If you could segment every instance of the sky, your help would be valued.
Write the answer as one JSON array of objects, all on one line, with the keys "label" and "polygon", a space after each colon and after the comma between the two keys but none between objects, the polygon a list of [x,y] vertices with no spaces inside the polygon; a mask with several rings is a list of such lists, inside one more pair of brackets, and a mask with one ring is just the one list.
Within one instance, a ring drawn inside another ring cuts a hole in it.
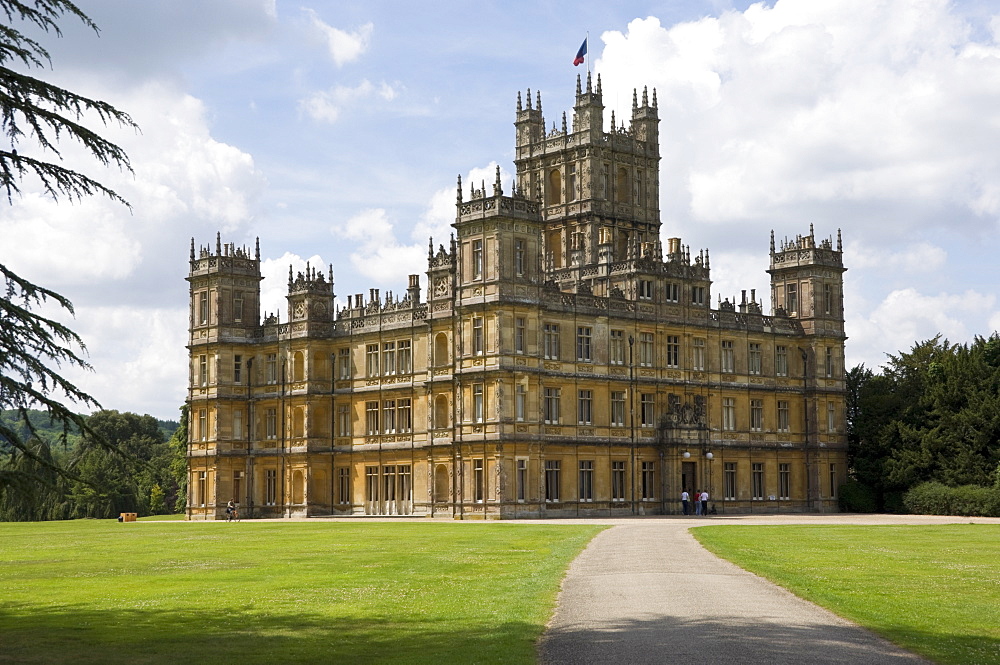
[{"label": "sky", "polygon": [[775,0],[762,3],[686,0],[563,3],[552,0],[455,2],[224,0],[79,0],[78,5],[101,27],[99,35],[66,17],[62,37],[37,35],[52,56],[52,68],[34,74],[129,112],[142,131],[93,125],[127,150],[135,173],[103,168],[76,146],[61,145],[64,163],[103,181],[128,200],[132,210],[102,198],[53,202],[27,181],[23,196],[0,208],[0,263],[72,300],[76,318],[58,315],[83,337],[93,371],[66,373],[105,407],[175,419],[186,397],[188,303],[187,274],[190,243],[214,246],[215,237],[249,247],[260,237],[264,309],[288,320],[284,300],[289,265],[333,266],[338,299],[373,288],[403,293],[410,273],[424,274],[428,237],[444,242],[454,218],[455,180],[490,181],[498,164],[506,184],[513,180],[514,116],[517,92],[540,91],[547,125],[572,115],[576,76],[586,70],[571,63],[583,39],[589,37],[589,68],[602,77],[606,116],[629,117],[633,88],[656,88],[659,105],[661,234],[712,252],[713,302],[753,288],[767,300],[769,236],[792,238],[814,226],[818,238],[844,236],[847,366],[881,367],[889,357],[939,333],[952,342],[967,342],[1000,329],[996,248],[1000,246],[1000,0]]}]

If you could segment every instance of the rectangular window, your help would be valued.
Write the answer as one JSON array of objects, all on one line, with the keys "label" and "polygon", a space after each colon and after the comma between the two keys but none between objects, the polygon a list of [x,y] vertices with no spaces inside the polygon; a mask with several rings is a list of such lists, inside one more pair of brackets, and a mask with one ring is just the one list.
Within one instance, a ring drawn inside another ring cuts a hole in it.
[{"label": "rectangular window", "polygon": [[593,394],[591,390],[579,390],[578,395],[578,424],[583,425],[592,425],[592,396]]},{"label": "rectangular window", "polygon": [[473,355],[483,355],[484,351],[484,325],[482,317],[472,317],[472,349]]},{"label": "rectangular window", "polygon": [[515,239],[514,244],[514,264],[515,276],[522,277],[525,275],[526,242],[522,239]]},{"label": "rectangular window", "polygon": [[787,463],[779,464],[779,494],[778,498],[782,500],[788,500],[790,497],[790,464]]},{"label": "rectangular window", "polygon": [[656,466],[655,462],[645,461],[641,463],[641,478],[642,500],[647,501],[655,500],[657,494],[655,480],[655,470]]},{"label": "rectangular window", "polygon": [[199,322],[203,325],[208,323],[208,294],[202,291],[199,295]]},{"label": "rectangular window", "polygon": [[547,424],[558,424],[560,417],[560,388],[544,388],[544,419]]},{"label": "rectangular window", "polygon": [[625,361],[624,330],[610,330],[610,363],[614,365],[623,365]]},{"label": "rectangular window", "polygon": [[650,280],[638,280],[638,298],[642,300],[653,300],[653,282]]},{"label": "rectangular window", "polygon": [[723,430],[732,431],[736,429],[736,419],[735,398],[723,398]]},{"label": "rectangular window", "polygon": [[588,327],[578,327],[577,334],[577,360],[581,362],[592,362],[591,346],[592,340],[592,328]]},{"label": "rectangular window", "polygon": [[567,168],[566,195],[567,201],[575,201],[577,198],[577,187],[576,164],[569,164]]},{"label": "rectangular window", "polygon": [[232,433],[233,439],[238,440],[242,439],[244,435],[243,426],[243,413],[242,409],[238,409],[233,412],[233,418]]},{"label": "rectangular window", "polygon": [[693,338],[693,350],[692,359],[693,369],[697,371],[705,371],[705,346],[706,342],[704,338]]},{"label": "rectangular window", "polygon": [[581,460],[579,463],[579,500],[583,502],[590,502],[594,500],[593,491],[593,482],[594,464],[592,460]]},{"label": "rectangular window", "polygon": [[473,422],[478,423],[482,423],[484,420],[484,384],[473,384],[472,389],[472,408]]},{"label": "rectangular window", "polygon": [[626,484],[625,461],[612,461],[611,464],[611,486],[611,500],[615,502],[621,502],[625,500]]},{"label": "rectangular window", "polygon": [[735,372],[735,357],[733,343],[731,340],[723,340],[721,343],[721,371],[725,373],[731,373]]},{"label": "rectangular window", "polygon": [[760,432],[763,428],[763,400],[759,399],[750,399],[750,430]]},{"label": "rectangular window", "polygon": [[640,401],[641,408],[640,411],[640,423],[642,427],[655,427],[655,395],[650,393],[642,393]]},{"label": "rectangular window", "polygon": [[752,500],[764,500],[764,470],[763,463],[752,463]]},{"label": "rectangular window", "polygon": [[346,468],[340,468],[338,471],[338,504],[348,504],[351,502],[350,491],[350,469]]},{"label": "rectangular window", "polygon": [[789,402],[784,400],[779,400],[777,403],[777,430],[780,432],[788,432],[790,420],[789,413]]},{"label": "rectangular window", "polygon": [[242,380],[242,356],[238,354],[234,355],[233,376],[233,382],[236,384],[241,384]]},{"label": "rectangular window", "polygon": [[485,490],[484,460],[480,459],[474,459],[473,464],[474,501],[478,503],[484,502]]},{"label": "rectangular window", "polygon": [[267,469],[265,472],[265,491],[264,504],[271,506],[276,505],[277,491],[277,471],[273,469]]},{"label": "rectangular window", "polygon": [[544,357],[547,359],[559,359],[559,324],[545,324],[543,333],[544,351]]},{"label": "rectangular window", "polygon": [[396,404],[395,400],[384,400],[382,411],[383,416],[382,423],[384,432],[388,434],[395,433],[396,427]]},{"label": "rectangular window", "polygon": [[834,376],[834,362],[833,351],[832,347],[825,347],[825,362],[824,364],[825,376],[829,378]]},{"label": "rectangular window", "polygon": [[666,302],[677,303],[679,300],[679,285],[676,283],[667,283],[665,286],[665,298]]},{"label": "rectangular window", "polygon": [[836,464],[831,463],[829,466],[829,475],[830,491],[829,496],[834,499],[836,499],[838,495],[838,480]]},{"label": "rectangular window", "polygon": [[244,297],[242,292],[238,291],[234,292],[233,307],[233,320],[238,323],[242,322],[243,316]]},{"label": "rectangular window", "polygon": [[207,355],[201,355],[199,358],[199,386],[207,386],[209,382]]},{"label": "rectangular window", "polygon": [[836,407],[834,402],[827,402],[827,431],[831,433],[836,432]]},{"label": "rectangular window", "polygon": [[472,277],[475,281],[481,279],[483,275],[483,240],[474,240],[472,243]]},{"label": "rectangular window", "polygon": [[611,391],[611,426],[615,426],[620,427],[624,426],[625,406],[625,391]]},{"label": "rectangular window", "polygon": [[343,348],[338,351],[338,377],[342,380],[346,380],[351,378],[351,350],[348,348]]},{"label": "rectangular window", "polygon": [[787,313],[792,314],[798,312],[797,285],[795,284],[786,284],[786,297],[785,301],[786,305],[785,309]]},{"label": "rectangular window", "polygon": [[338,408],[338,436],[343,437],[351,436],[351,426],[350,407],[347,405],[340,405]]},{"label": "rectangular window", "polygon": [[277,438],[277,413],[274,407],[265,409],[265,435],[266,439],[273,440]]},{"label": "rectangular window", "polygon": [[521,317],[516,317],[515,322],[514,347],[515,353],[521,354],[525,353],[525,345],[526,323],[525,318]]},{"label": "rectangular window", "polygon": [[412,432],[412,414],[411,399],[407,398],[397,400],[397,409],[396,413],[397,419],[397,432],[404,433]]},{"label": "rectangular window", "polygon": [[526,459],[520,458],[516,460],[516,493],[517,501],[522,502],[526,501],[527,491],[526,493],[527,483],[527,468],[528,460]]},{"label": "rectangular window", "polygon": [[545,460],[545,502],[558,502],[560,499],[560,460]]},{"label": "rectangular window", "polygon": [[680,361],[680,340],[679,336],[673,335],[668,335],[666,345],[666,367],[675,368],[679,367]]},{"label": "rectangular window", "polygon": [[379,435],[379,401],[366,401],[366,431],[368,435]]},{"label": "rectangular window", "polygon": [[379,467],[375,466],[366,466],[366,502],[373,504],[379,502]]},{"label": "rectangular window", "polygon": [[379,349],[378,344],[368,344],[366,347],[366,375],[369,377],[377,377],[379,374]]},{"label": "rectangular window", "polygon": [[208,425],[207,410],[202,408],[199,412],[199,437],[201,441],[207,440],[208,430]]},{"label": "rectangular window", "polygon": [[639,366],[653,366],[654,362],[655,344],[655,338],[654,333],[644,332],[639,334]]},{"label": "rectangular window", "polygon": [[776,376],[788,376],[788,359],[787,346],[781,345],[775,346],[775,372]]},{"label": "rectangular window", "polygon": [[515,419],[519,422],[523,422],[525,418],[526,407],[527,389],[526,385],[518,384],[515,390]]},{"label": "rectangular window", "polygon": [[724,465],[724,500],[736,500],[736,462],[726,462]]},{"label": "rectangular window", "polygon": [[824,284],[824,313],[828,315],[834,313],[833,294],[833,287],[829,284]]},{"label": "rectangular window", "polygon": [[696,286],[691,289],[692,300],[691,300],[693,305],[700,306],[704,306],[706,300],[705,293],[705,287],[700,286]]},{"label": "rectangular window", "polygon": [[760,375],[762,372],[762,358],[761,343],[749,343],[748,348],[748,373],[754,375]]},{"label": "rectangular window", "polygon": [[382,370],[385,375],[393,375],[396,371],[396,367],[395,342],[387,342],[383,344],[382,361]]},{"label": "rectangular window", "polygon": [[410,340],[399,340],[397,344],[396,360],[397,370],[398,374],[408,374],[412,373],[412,352]]}]

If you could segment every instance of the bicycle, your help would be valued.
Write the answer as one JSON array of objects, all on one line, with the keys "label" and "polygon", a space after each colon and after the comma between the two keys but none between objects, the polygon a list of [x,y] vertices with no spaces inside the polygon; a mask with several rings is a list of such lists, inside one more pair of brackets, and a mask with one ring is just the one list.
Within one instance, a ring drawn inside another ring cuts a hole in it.
[{"label": "bicycle", "polygon": [[234,508],[234,509],[230,510],[227,517],[227,522],[231,522],[235,521],[235,522],[239,523],[241,519],[240,517],[239,510]]}]

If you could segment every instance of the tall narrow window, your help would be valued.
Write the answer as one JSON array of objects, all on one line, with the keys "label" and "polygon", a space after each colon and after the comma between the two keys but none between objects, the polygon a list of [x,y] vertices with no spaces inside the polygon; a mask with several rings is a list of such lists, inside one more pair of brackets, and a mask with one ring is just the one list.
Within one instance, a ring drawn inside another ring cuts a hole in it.
[{"label": "tall narrow window", "polygon": [[825,372],[825,376],[829,378],[834,376],[834,364],[833,347],[825,347],[825,361],[824,366]]},{"label": "tall narrow window", "polygon": [[642,427],[655,427],[655,395],[651,393],[642,393],[640,401],[641,408],[640,411],[640,422]]},{"label": "tall narrow window", "polygon": [[834,313],[834,306],[833,287],[829,284],[824,284],[824,313],[828,315]]},{"label": "tall narrow window", "polygon": [[233,305],[233,321],[237,323],[242,322],[243,318],[244,299],[243,292],[239,291],[234,292]]},{"label": "tall narrow window", "polygon": [[209,382],[208,369],[208,363],[206,354],[199,357],[199,380],[198,382],[200,386],[207,386]]},{"label": "tall narrow window", "polygon": [[365,466],[366,478],[366,501],[371,504],[376,504],[379,500],[379,466]]},{"label": "tall narrow window", "polygon": [[593,493],[593,482],[594,464],[592,460],[581,460],[579,463],[579,478],[578,482],[579,500],[583,502],[592,502],[594,498]]},{"label": "tall narrow window", "polygon": [[764,468],[763,463],[752,463],[752,500],[764,500]]},{"label": "tall narrow window", "polygon": [[382,421],[383,431],[388,434],[395,433],[396,429],[396,404],[395,400],[384,400],[382,411],[383,416]]},{"label": "tall narrow window", "polygon": [[624,330],[610,330],[610,363],[614,365],[623,365],[625,360]]},{"label": "tall narrow window", "polygon": [[368,344],[366,347],[366,368],[368,377],[376,377],[379,373],[379,349],[378,344]]},{"label": "tall narrow window", "polygon": [[481,503],[484,501],[485,491],[485,483],[484,460],[480,459],[474,459],[473,465],[474,502]]},{"label": "tall narrow window", "polygon": [[559,502],[561,493],[560,490],[560,460],[545,460],[545,498],[546,502]]},{"label": "tall narrow window", "polygon": [[412,373],[412,352],[410,340],[401,340],[397,342],[396,363],[398,374],[407,374]]},{"label": "tall narrow window", "polygon": [[275,408],[267,408],[265,411],[265,438],[271,440],[277,439],[277,413]]},{"label": "tall narrow window", "polygon": [[545,324],[543,340],[544,344],[544,357],[547,359],[559,359],[559,324]]},{"label": "tall narrow window", "polygon": [[526,385],[518,384],[515,390],[515,420],[522,422],[525,420],[527,389]]},{"label": "tall narrow window", "polygon": [[524,317],[515,317],[514,346],[515,353],[521,354],[525,353],[526,321]]},{"label": "tall narrow window", "polygon": [[472,407],[473,417],[473,422],[478,423],[482,423],[484,420],[484,384],[477,383],[472,385],[472,391],[473,403]]},{"label": "tall narrow window", "polygon": [[238,440],[242,439],[244,435],[243,428],[243,413],[242,409],[238,409],[233,412],[232,436],[234,440]]},{"label": "tall narrow window", "polygon": [[522,239],[515,239],[514,244],[514,268],[515,276],[522,277],[526,274],[526,242]]},{"label": "tall narrow window", "polygon": [[558,424],[560,417],[560,388],[544,388],[544,419],[547,424]]},{"label": "tall narrow window", "polygon": [[677,303],[679,300],[679,293],[680,291],[678,283],[665,283],[665,301],[671,303]]},{"label": "tall narrow window", "polygon": [[748,347],[748,373],[754,375],[760,375],[762,372],[762,358],[761,343],[749,343]]},{"label": "tall narrow window", "polygon": [[208,323],[208,294],[202,291],[199,295],[199,323],[204,325]]},{"label": "tall narrow window", "polygon": [[642,300],[653,300],[653,282],[650,280],[638,280],[638,298]]},{"label": "tall narrow window", "polygon": [[639,366],[653,366],[654,362],[655,344],[655,337],[654,333],[646,332],[639,333]]},{"label": "tall narrow window", "polygon": [[761,431],[763,426],[763,400],[759,399],[750,399],[750,429],[753,431]]},{"label": "tall narrow window", "polygon": [[680,338],[676,335],[667,335],[666,352],[666,367],[675,368],[679,367],[680,361]]},{"label": "tall narrow window", "polygon": [[721,371],[725,373],[731,373],[735,372],[735,358],[733,345],[733,341],[729,340],[721,340]]},{"label": "tall narrow window", "polygon": [[641,463],[641,481],[642,499],[646,501],[655,500],[657,494],[656,490],[655,475],[656,466],[655,462],[649,461],[645,461]]},{"label": "tall narrow window", "polygon": [[775,346],[775,372],[776,376],[788,376],[788,359],[787,346],[781,345]]},{"label": "tall narrow window", "polygon": [[724,500],[736,500],[736,462],[726,462],[724,465]]},{"label": "tall narrow window", "polygon": [[829,484],[830,490],[829,494],[830,498],[836,499],[838,495],[838,484],[837,465],[832,462],[829,466]]},{"label": "tall narrow window", "polygon": [[777,430],[780,432],[788,432],[790,420],[789,413],[789,402],[785,400],[777,400]]},{"label": "tall narrow window", "polygon": [[625,414],[625,391],[611,391],[611,426],[615,426],[620,427],[624,426]]},{"label": "tall narrow window", "polygon": [[779,464],[779,499],[786,500],[790,499],[790,464],[787,463]]},{"label": "tall narrow window", "polygon": [[692,301],[692,305],[700,306],[704,306],[706,301],[705,293],[706,294],[705,287],[699,286],[695,286],[691,288]]},{"label": "tall narrow window", "polygon": [[692,344],[693,344],[692,361],[693,369],[697,371],[705,371],[705,338],[694,338]]},{"label": "tall narrow window", "polygon": [[736,429],[736,418],[735,399],[727,397],[722,399],[723,405],[723,430],[732,431]]},{"label": "tall narrow window", "polygon": [[611,461],[611,499],[615,502],[621,502],[625,500],[626,488],[626,482],[625,461]]},{"label": "tall narrow window", "polygon": [[201,441],[207,440],[208,436],[208,424],[207,409],[200,409],[199,414],[199,437]]},{"label": "tall narrow window", "polygon": [[528,460],[526,459],[520,458],[516,460],[516,493],[517,501],[522,502],[526,501],[527,491],[527,470]]},{"label": "tall narrow window", "polygon": [[412,414],[411,399],[407,398],[397,400],[397,409],[396,413],[397,417],[397,432],[404,433],[412,432]]},{"label": "tall narrow window", "polygon": [[593,392],[590,390],[578,390],[578,424],[583,425],[592,425],[592,400]]},{"label": "tall narrow window", "polygon": [[831,433],[836,432],[836,408],[835,403],[831,401],[832,402],[827,402],[827,431]]},{"label": "tall narrow window", "polygon": [[368,435],[379,435],[379,401],[366,401],[366,430]]},{"label": "tall narrow window", "polygon": [[566,200],[571,202],[577,200],[577,185],[576,164],[569,164],[567,167]]},{"label": "tall narrow window", "polygon": [[484,321],[482,317],[472,317],[472,350],[474,355],[483,355],[484,351]]},{"label": "tall narrow window", "polygon": [[238,354],[234,355],[233,376],[233,382],[238,385],[242,383],[242,355]]},{"label": "tall narrow window", "polygon": [[786,310],[789,314],[798,312],[798,307],[797,284],[786,284]]},{"label": "tall narrow window", "polygon": [[478,280],[482,278],[483,274],[483,240],[472,240],[472,276],[474,280]]},{"label": "tall narrow window", "polygon": [[267,505],[272,506],[276,504],[277,492],[277,471],[273,469],[267,469],[265,472],[265,492],[264,503]]},{"label": "tall narrow window", "polygon": [[350,407],[347,405],[338,405],[338,436],[343,437],[351,436],[351,430]]},{"label": "tall narrow window", "polygon": [[338,471],[338,504],[348,504],[351,502],[350,493],[350,469],[346,468],[340,468]]},{"label": "tall narrow window", "polygon": [[339,379],[344,380],[351,378],[351,350],[348,348],[343,348],[338,351],[338,375]]},{"label": "tall narrow window", "polygon": [[393,375],[396,371],[396,367],[395,342],[387,342],[383,344],[382,362],[383,372],[386,375]]},{"label": "tall narrow window", "polygon": [[577,360],[581,362],[592,362],[592,343],[592,327],[578,327],[577,334]]}]

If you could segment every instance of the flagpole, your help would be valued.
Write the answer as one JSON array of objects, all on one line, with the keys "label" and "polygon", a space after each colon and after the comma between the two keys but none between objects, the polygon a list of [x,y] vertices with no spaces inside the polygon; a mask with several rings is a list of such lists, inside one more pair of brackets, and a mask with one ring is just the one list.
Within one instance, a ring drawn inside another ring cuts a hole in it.
[{"label": "flagpole", "polygon": [[587,50],[586,55],[585,53],[586,58],[588,75],[588,78],[591,72],[590,65],[591,63],[589,53],[589,29],[586,34]]}]

